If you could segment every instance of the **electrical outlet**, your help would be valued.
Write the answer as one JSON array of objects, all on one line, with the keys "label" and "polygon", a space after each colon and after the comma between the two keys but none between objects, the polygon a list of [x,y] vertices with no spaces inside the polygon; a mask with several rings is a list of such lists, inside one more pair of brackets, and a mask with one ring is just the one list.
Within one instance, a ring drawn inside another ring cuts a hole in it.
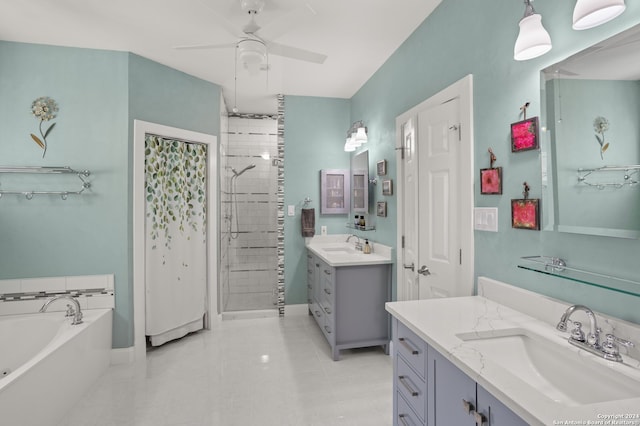
[{"label": "electrical outlet", "polygon": [[321,235],[327,235],[327,226],[321,226]]},{"label": "electrical outlet", "polygon": [[295,216],[295,205],[288,205],[288,216]]}]

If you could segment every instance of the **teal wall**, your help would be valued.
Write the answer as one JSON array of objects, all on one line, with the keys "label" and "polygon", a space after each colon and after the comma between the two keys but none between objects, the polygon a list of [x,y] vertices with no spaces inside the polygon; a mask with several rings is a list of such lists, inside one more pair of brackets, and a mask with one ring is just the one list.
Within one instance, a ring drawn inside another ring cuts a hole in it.
[{"label": "teal wall", "polygon": [[[90,194],[64,200],[54,197],[34,197],[30,202],[22,197],[6,196],[0,200],[0,279],[71,275],[114,274],[116,302],[113,347],[127,347],[133,345],[131,181],[133,118],[217,135],[219,131],[219,87],[129,53],[47,46],[0,41],[0,156],[2,165],[65,166],[92,171]],[[37,132],[39,122],[30,114],[31,102],[41,96],[51,96],[60,106],[56,126],[47,139],[50,145],[44,160],[41,151],[28,134]]]},{"label": "teal wall", "polygon": [[[519,107],[530,101],[529,116],[540,115],[540,70],[609,36],[640,22],[640,4],[628,2],[626,12],[614,21],[592,30],[577,32],[570,28],[574,2],[536,1],[535,5],[555,45],[550,53],[534,60],[519,62],[513,60],[513,46],[518,33],[518,22],[525,10],[521,2],[480,2],[473,0],[445,0],[371,78],[351,100],[351,118],[364,120],[376,145],[377,154],[370,156],[370,161],[387,158],[392,179],[396,179],[394,143],[395,117],[470,73],[474,79],[474,108],[475,168],[488,167],[487,149],[491,147],[498,158],[497,165],[504,168],[503,196],[480,195],[477,172],[475,186],[475,206],[499,207],[499,233],[475,232],[475,275],[491,277],[570,302],[587,304],[594,309],[640,323],[640,299],[522,270],[517,267],[521,256],[542,254],[560,256],[575,265],[638,280],[637,258],[640,251],[640,240],[634,240],[512,229],[510,225],[510,198],[520,198],[523,180],[532,183],[532,198],[541,197],[539,152],[532,151],[514,154],[510,152],[509,124],[521,119]],[[378,226],[375,237],[394,244],[397,210],[390,209],[391,220]]]},{"label": "teal wall", "polygon": [[320,169],[350,169],[350,154],[343,151],[346,133],[352,123],[349,119],[349,101],[344,99],[309,97],[285,96],[285,163],[284,167],[285,189],[285,213],[288,205],[295,205],[297,215],[290,217],[285,214],[285,304],[305,304],[307,300],[306,286],[307,274],[305,240],[301,235],[301,226],[300,211],[303,205],[303,201],[307,196],[313,200],[309,206],[315,209],[316,218],[315,223],[316,235],[320,234],[321,226],[326,226],[329,234],[347,233],[345,226],[349,215],[320,215]]}]

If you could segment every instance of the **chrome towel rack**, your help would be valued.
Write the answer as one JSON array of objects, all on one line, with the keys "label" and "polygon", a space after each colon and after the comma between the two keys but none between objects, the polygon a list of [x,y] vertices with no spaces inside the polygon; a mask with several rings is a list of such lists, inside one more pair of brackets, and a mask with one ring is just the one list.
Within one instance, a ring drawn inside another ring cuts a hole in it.
[{"label": "chrome towel rack", "polygon": [[[631,186],[636,186],[639,182],[635,176],[640,172],[640,165],[625,165],[623,166],[605,166],[597,168],[593,168],[589,169],[585,168],[581,168],[577,170],[578,174],[578,182],[586,185],[600,189],[607,187],[621,188],[626,185]],[[615,181],[604,182],[600,181],[592,182],[588,181],[588,176],[599,172],[619,172],[618,177],[621,180]]]},{"label": "chrome towel rack", "polygon": [[60,167],[20,166],[0,166],[0,173],[47,174],[74,174],[80,179],[82,187],[78,190],[74,191],[62,190],[58,191],[38,190],[4,190],[0,189],[0,198],[4,195],[23,195],[26,199],[31,200],[34,195],[58,195],[65,201],[69,195],[79,195],[92,186],[87,180],[90,175],[89,170],[76,170],[66,166]]}]

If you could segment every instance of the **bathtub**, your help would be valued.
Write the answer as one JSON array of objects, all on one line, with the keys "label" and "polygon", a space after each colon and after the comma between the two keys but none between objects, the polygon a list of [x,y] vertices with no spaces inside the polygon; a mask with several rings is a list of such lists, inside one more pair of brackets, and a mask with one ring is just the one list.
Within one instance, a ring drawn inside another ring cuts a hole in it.
[{"label": "bathtub", "polygon": [[0,316],[0,424],[10,426],[55,426],[109,366],[112,337],[112,310],[108,309],[84,310],[83,324],[71,325],[62,312],[56,312],[9,316]]}]

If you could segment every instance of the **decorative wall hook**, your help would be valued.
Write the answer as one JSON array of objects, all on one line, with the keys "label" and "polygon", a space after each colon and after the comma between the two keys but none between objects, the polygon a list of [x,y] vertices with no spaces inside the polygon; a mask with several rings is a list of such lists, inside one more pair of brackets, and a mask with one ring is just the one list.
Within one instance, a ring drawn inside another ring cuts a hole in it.
[{"label": "decorative wall hook", "polygon": [[523,197],[525,200],[528,199],[529,195],[530,187],[527,183],[528,182],[523,182]]},{"label": "decorative wall hook", "polygon": [[32,133],[30,135],[33,140],[43,151],[43,157],[44,159],[47,149],[47,142],[46,138],[53,129],[56,123],[52,123],[45,131],[43,128],[43,124],[45,121],[49,121],[55,118],[59,109],[56,103],[52,98],[46,97],[39,97],[32,103],[31,110],[34,117],[40,121],[39,127],[40,137],[39,137]]},{"label": "decorative wall hook", "polygon": [[529,108],[530,102],[526,102],[523,106],[520,107],[520,111],[521,110],[523,115],[523,119],[525,119],[526,121],[527,111],[528,106]]},{"label": "decorative wall hook", "polygon": [[490,148],[489,146],[488,151],[490,155],[490,168],[492,169],[494,168],[494,164],[497,159],[497,158],[492,150],[491,146]]}]

